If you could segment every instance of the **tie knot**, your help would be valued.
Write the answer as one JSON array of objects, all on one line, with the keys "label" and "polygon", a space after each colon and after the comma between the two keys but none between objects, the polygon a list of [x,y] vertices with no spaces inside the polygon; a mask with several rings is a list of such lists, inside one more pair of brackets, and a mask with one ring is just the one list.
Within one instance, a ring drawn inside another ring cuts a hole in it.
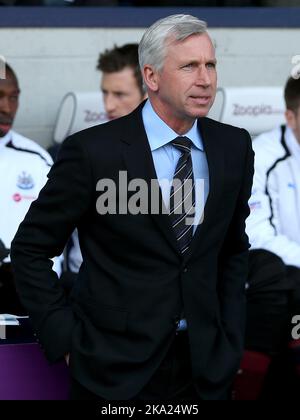
[{"label": "tie knot", "polygon": [[191,151],[192,144],[191,140],[187,137],[179,136],[172,141],[172,145],[178,149],[183,153],[190,153]]}]

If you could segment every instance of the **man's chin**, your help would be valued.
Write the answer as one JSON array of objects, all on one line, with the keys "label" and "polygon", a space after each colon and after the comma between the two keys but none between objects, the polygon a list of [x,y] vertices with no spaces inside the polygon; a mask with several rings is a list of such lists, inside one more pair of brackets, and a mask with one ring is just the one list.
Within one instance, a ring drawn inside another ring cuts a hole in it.
[{"label": "man's chin", "polygon": [[198,107],[194,109],[191,110],[191,113],[192,117],[196,119],[206,117],[208,114],[210,110],[211,106],[207,107]]},{"label": "man's chin", "polygon": [[6,133],[1,130],[0,131],[0,138],[6,137],[4,136],[8,133]]},{"label": "man's chin", "polygon": [[203,111],[199,111],[197,112],[191,113],[191,117],[192,119],[196,119],[203,118],[207,116],[209,111],[201,110]]},{"label": "man's chin", "polygon": [[0,137],[4,137],[10,130],[11,128],[11,126],[1,126],[1,123],[0,125]]}]

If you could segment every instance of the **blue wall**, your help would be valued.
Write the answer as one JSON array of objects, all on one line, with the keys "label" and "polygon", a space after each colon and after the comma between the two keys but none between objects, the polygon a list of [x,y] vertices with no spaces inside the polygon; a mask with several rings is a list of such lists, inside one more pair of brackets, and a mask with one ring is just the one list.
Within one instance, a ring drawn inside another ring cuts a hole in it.
[{"label": "blue wall", "polygon": [[0,7],[0,27],[75,27],[80,28],[85,27],[89,28],[96,27],[119,27],[130,28],[146,27],[152,24],[155,20],[168,15],[178,13],[186,13],[195,15],[208,22],[209,27],[222,28],[228,27],[255,28],[300,28],[300,8],[250,8],[246,7],[238,8],[195,8],[191,7],[187,8],[141,8],[121,7],[109,8],[103,7],[93,8],[85,7],[81,8],[67,7]]}]

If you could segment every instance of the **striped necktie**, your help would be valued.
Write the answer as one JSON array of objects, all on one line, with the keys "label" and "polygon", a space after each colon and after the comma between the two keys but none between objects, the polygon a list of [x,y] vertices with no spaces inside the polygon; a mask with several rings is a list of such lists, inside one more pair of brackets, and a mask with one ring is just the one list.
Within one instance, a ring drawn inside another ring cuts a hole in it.
[{"label": "striped necktie", "polygon": [[170,205],[169,216],[171,220],[173,230],[180,250],[182,255],[188,250],[193,237],[193,221],[195,202],[195,187],[192,164],[191,149],[192,144],[191,140],[186,137],[178,137],[170,143],[179,150],[182,154],[178,162],[173,179],[170,196]]}]

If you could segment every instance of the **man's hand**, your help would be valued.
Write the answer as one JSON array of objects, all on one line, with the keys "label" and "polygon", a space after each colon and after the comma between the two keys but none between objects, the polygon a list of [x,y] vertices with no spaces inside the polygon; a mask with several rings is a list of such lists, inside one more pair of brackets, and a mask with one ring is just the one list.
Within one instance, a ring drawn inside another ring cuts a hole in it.
[{"label": "man's hand", "polygon": [[69,366],[69,362],[70,354],[69,353],[64,356],[67,366]]}]

